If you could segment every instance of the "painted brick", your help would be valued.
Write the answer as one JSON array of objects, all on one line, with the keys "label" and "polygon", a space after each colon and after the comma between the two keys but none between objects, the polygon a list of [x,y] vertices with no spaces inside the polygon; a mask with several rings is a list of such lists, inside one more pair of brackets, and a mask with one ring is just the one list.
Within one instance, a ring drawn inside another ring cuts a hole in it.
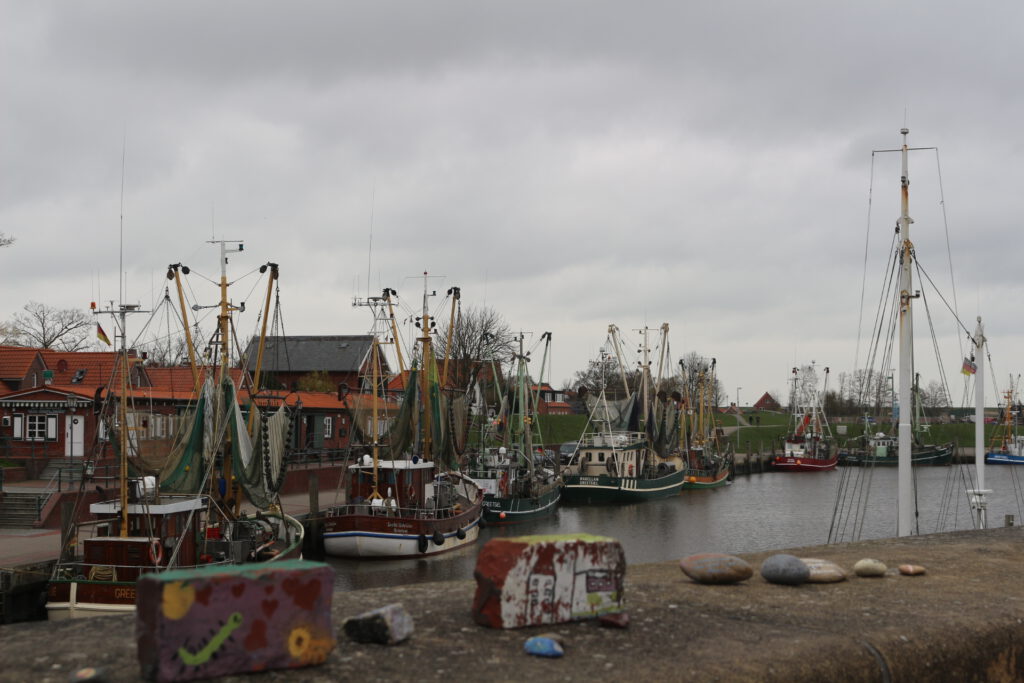
[{"label": "painted brick", "polygon": [[477,623],[494,628],[512,628],[574,621],[622,612],[626,563],[623,549],[617,540],[598,536],[575,534],[514,537],[490,540],[480,552],[474,573],[477,583],[472,612]]},{"label": "painted brick", "polygon": [[330,616],[334,571],[326,564],[296,560],[280,562],[183,570],[144,575],[137,582],[136,647],[143,677],[158,681],[180,681],[276,669],[301,667],[323,663],[336,644]]}]

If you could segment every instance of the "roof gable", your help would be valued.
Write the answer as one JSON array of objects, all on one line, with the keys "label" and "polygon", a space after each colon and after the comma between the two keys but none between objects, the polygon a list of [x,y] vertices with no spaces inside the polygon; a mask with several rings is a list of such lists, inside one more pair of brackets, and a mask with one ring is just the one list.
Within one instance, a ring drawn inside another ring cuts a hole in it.
[{"label": "roof gable", "polygon": [[[370,351],[372,344],[372,335],[337,335],[333,336],[271,336],[266,338],[263,356],[263,372],[311,372],[316,371],[339,372],[359,372]],[[254,371],[256,366],[256,353],[258,340],[250,340],[246,351],[248,371]]]},{"label": "roof gable", "polygon": [[7,346],[0,346],[0,379],[9,380],[20,380],[24,378],[30,369],[34,360],[39,356],[40,351],[34,348]]}]

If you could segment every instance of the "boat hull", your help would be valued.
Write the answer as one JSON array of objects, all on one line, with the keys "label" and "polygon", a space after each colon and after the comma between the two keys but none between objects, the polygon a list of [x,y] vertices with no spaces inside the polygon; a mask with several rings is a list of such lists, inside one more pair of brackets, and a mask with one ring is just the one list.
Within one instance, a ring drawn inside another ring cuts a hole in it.
[{"label": "boat hull", "polygon": [[48,620],[53,621],[111,615],[135,613],[136,586],[134,582],[106,582],[82,580],[51,580],[47,593],[48,598],[46,606]]},{"label": "boat hull", "polygon": [[716,472],[703,471],[699,470],[687,470],[684,474],[684,478],[683,489],[690,490],[715,488],[727,485],[729,483],[728,478],[730,473],[728,467]]},{"label": "boat hull", "polygon": [[796,472],[806,472],[825,471],[835,469],[839,461],[838,454],[828,458],[823,458],[783,456],[777,456],[771,461],[771,466],[775,471]]},{"label": "boat hull", "polygon": [[565,475],[562,493],[562,500],[571,503],[623,503],[638,502],[677,495],[681,491],[684,481],[684,471],[678,470],[660,477],[652,478],[619,477],[603,474],[595,476],[591,475]]},{"label": "boat hull", "polygon": [[520,497],[485,495],[483,503],[483,518],[488,524],[499,525],[509,525],[545,517],[554,513],[561,498],[561,489],[556,486],[552,486],[537,497]]},{"label": "boat hull", "polygon": [[480,499],[467,510],[453,517],[421,518],[413,516],[387,516],[380,514],[361,514],[349,511],[327,516],[324,522],[324,547],[326,554],[337,557],[376,559],[397,559],[437,555],[475,542],[479,534],[479,524],[482,512]]},{"label": "boat hull", "polygon": [[1020,455],[1009,453],[993,452],[995,453],[986,453],[985,458],[985,463],[994,465],[998,464],[1013,465],[1024,465],[1024,455]]},{"label": "boat hull", "polygon": [[[874,454],[866,454],[861,451],[850,451],[839,454],[838,464],[845,466],[898,466],[899,462],[898,455],[894,453],[888,453],[884,455]],[[911,460],[913,466],[934,465],[947,465],[951,463],[954,449],[952,443],[941,446],[927,446],[913,449]]]}]

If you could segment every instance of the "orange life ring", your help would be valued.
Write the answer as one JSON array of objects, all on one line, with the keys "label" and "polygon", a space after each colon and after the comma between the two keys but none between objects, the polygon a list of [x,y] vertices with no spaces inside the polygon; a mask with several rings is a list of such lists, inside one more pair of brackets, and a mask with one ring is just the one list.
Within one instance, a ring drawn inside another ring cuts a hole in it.
[{"label": "orange life ring", "polygon": [[164,557],[164,552],[162,544],[157,538],[149,542],[148,555],[149,559],[154,566],[160,566]]}]

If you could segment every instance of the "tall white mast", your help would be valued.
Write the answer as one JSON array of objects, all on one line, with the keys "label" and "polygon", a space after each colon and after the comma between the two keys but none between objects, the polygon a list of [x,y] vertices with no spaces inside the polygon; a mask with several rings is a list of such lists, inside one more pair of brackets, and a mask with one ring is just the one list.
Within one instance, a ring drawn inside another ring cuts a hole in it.
[{"label": "tall white mast", "polygon": [[[975,462],[977,473],[977,489],[968,491],[971,507],[974,513],[975,528],[984,529],[987,525],[987,503],[984,496],[991,491],[985,489],[984,464],[985,459],[984,420],[984,351],[983,346],[985,341],[981,317],[978,315],[976,328],[973,339],[976,363],[975,380]],[[1010,403],[1008,399],[1006,409],[1010,411]]]},{"label": "tall white mast", "polygon": [[898,519],[897,536],[909,536],[913,531],[914,503],[912,485],[912,422],[914,413],[912,403],[913,365],[913,337],[912,300],[917,296],[913,293],[912,270],[913,247],[910,237],[909,225],[913,222],[909,215],[909,192],[907,128],[902,128],[903,144],[901,150],[901,214],[898,223],[902,240],[900,264],[899,396],[898,453]]}]

